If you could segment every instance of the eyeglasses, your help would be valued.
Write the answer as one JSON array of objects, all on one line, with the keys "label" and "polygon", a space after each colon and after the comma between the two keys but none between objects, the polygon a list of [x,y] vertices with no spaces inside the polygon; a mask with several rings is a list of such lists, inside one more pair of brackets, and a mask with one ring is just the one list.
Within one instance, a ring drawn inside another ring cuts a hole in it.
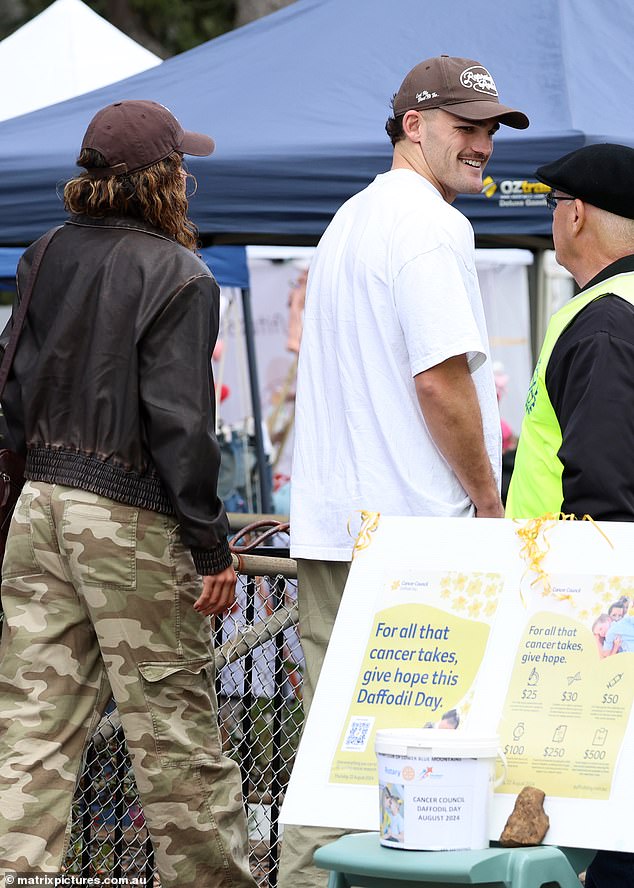
[{"label": "eyeglasses", "polygon": [[557,201],[564,200],[571,201],[577,199],[573,197],[555,195],[552,191],[546,194],[546,204],[549,209],[553,211],[555,210],[557,205]]}]

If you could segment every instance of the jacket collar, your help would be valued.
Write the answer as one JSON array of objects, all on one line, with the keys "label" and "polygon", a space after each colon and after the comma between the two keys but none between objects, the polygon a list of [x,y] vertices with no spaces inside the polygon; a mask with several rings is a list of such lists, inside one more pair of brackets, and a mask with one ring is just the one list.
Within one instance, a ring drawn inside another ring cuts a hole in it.
[{"label": "jacket collar", "polygon": [[115,215],[108,215],[100,218],[77,214],[73,214],[66,221],[66,225],[74,225],[82,227],[89,227],[109,229],[113,228],[138,231],[150,234],[173,242],[174,238],[157,228],[141,220],[131,217],[127,217]]}]

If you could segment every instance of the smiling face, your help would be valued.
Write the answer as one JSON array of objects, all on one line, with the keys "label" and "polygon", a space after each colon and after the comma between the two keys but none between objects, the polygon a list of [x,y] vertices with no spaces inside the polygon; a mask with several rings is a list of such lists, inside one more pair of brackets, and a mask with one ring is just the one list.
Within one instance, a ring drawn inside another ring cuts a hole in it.
[{"label": "smiling face", "polygon": [[594,634],[599,638],[604,639],[607,633],[607,631],[611,623],[607,620],[598,624],[594,630]]},{"label": "smiling face", "polygon": [[459,193],[479,193],[482,189],[483,171],[491,156],[493,149],[493,137],[499,128],[499,123],[494,119],[471,121],[456,116],[442,109],[430,112],[425,112],[420,142],[420,148],[432,182],[441,192],[448,202],[452,202]]}]

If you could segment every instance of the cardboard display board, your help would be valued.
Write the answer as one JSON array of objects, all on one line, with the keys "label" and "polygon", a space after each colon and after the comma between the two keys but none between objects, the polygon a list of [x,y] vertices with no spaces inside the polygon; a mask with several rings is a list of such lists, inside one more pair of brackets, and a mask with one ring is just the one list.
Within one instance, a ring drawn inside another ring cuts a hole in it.
[{"label": "cardboard display board", "polygon": [[[570,846],[634,851],[634,831],[629,820],[630,788],[634,783],[634,728],[631,717],[634,684],[634,617],[626,612],[634,602],[634,524],[581,521],[514,522],[507,520],[384,518],[368,514],[357,540],[352,568],[282,810],[281,822],[373,830],[379,829],[378,781],[374,737],[381,728],[448,727],[498,735],[508,764],[504,781],[494,795],[489,838],[497,840],[521,787],[529,784],[544,789],[551,826],[544,842]],[[622,599],[620,619],[607,620],[609,606]]]}]

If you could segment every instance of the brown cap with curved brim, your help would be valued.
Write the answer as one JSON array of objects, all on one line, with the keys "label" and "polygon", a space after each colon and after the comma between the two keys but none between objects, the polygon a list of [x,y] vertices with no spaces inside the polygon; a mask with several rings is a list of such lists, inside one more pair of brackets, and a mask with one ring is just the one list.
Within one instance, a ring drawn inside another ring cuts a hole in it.
[{"label": "brown cap with curved brim", "polygon": [[81,148],[96,150],[102,154],[108,166],[89,168],[91,175],[101,177],[126,174],[144,169],[167,158],[174,151],[193,156],[208,156],[214,151],[215,143],[209,136],[184,130],[174,115],[162,104],[147,100],[128,100],[111,104],[97,112],[91,121],[84,136]]},{"label": "brown cap with curved brim", "polygon": [[496,119],[512,128],[523,129],[529,127],[529,119],[524,113],[501,104],[493,78],[487,69],[474,60],[441,55],[421,62],[407,74],[393,100],[394,115],[399,116],[410,110],[422,111],[430,109],[439,108],[468,120]]}]

